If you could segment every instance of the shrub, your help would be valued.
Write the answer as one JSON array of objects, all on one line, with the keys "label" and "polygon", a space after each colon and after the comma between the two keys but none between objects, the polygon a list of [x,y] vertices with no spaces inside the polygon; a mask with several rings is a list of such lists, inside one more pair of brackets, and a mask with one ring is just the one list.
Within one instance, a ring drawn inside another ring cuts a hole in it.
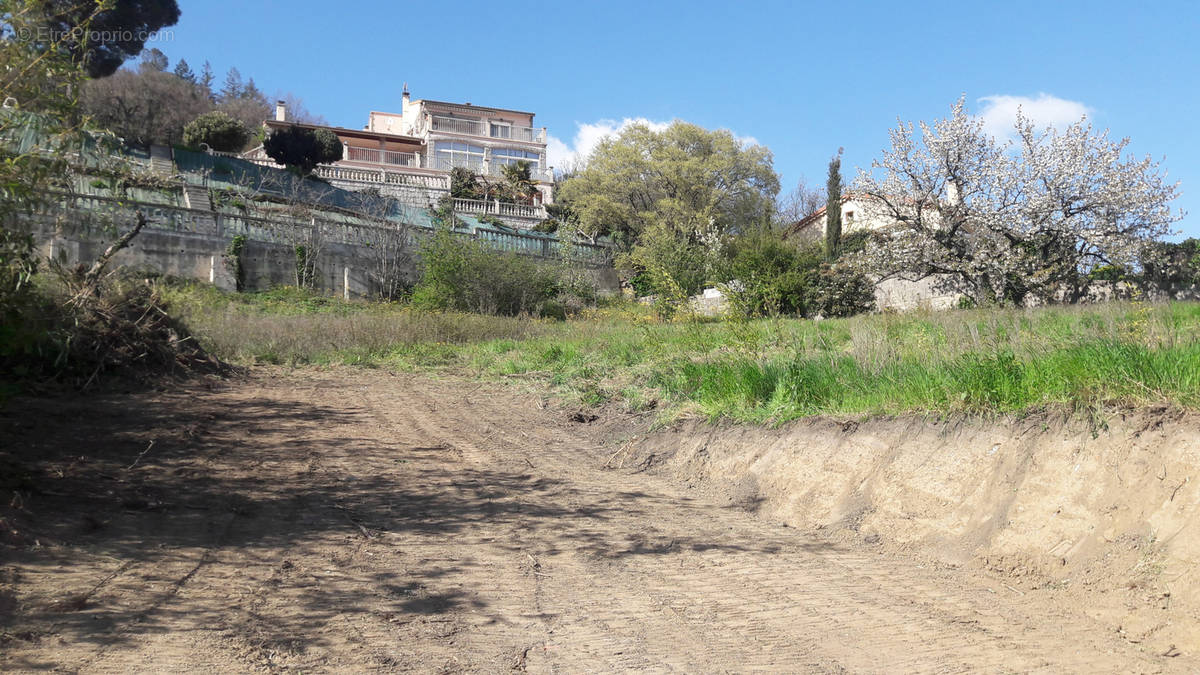
[{"label": "shrub", "polygon": [[481,242],[458,235],[445,228],[441,228],[422,244],[420,262],[421,278],[412,295],[412,304],[419,309],[455,310],[509,316],[524,314],[561,316],[565,315],[564,293],[569,290],[559,268],[513,253],[493,250]]},{"label": "shrub", "polygon": [[635,288],[641,286],[639,292],[647,291],[651,294],[663,295],[681,291],[685,296],[697,294],[711,278],[714,256],[705,246],[691,241],[666,227],[653,227],[644,232],[639,242],[630,252],[618,256],[617,265],[627,274]]},{"label": "shrub", "polygon": [[250,139],[251,133],[243,122],[221,111],[213,111],[199,116],[184,127],[183,140],[186,145],[196,148],[206,145],[213,150],[225,152],[236,152],[242,150]]},{"label": "shrub", "polygon": [[810,287],[806,307],[808,316],[837,317],[847,317],[875,310],[875,286],[867,277],[845,264],[822,264]]},{"label": "shrub", "polygon": [[1089,279],[1095,281],[1121,281],[1126,279],[1127,273],[1123,267],[1111,265],[1102,265],[1091,270],[1088,275]]},{"label": "shrub", "polygon": [[820,253],[815,245],[800,249],[786,241],[778,234],[769,230],[757,230],[739,237],[732,245],[729,266],[726,276],[732,281],[728,287],[733,311],[748,317],[784,314],[806,314],[810,288],[821,260]]},{"label": "shrub", "polygon": [[1145,278],[1149,282],[1163,288],[1170,288],[1200,284],[1200,239],[1190,238],[1182,242],[1155,242],[1144,257],[1143,264]]}]

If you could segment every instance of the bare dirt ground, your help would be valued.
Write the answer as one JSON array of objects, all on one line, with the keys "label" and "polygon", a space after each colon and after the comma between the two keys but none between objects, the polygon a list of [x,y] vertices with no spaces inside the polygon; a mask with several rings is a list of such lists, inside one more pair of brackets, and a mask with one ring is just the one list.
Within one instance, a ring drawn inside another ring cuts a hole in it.
[{"label": "bare dirt ground", "polygon": [[604,466],[622,439],[615,426],[571,420],[569,412],[501,386],[347,369],[257,372],[245,378],[185,384],[169,391],[12,402],[0,413],[0,514],[0,671],[124,672],[293,670],[314,671],[530,671],[1031,672],[1183,672],[1197,668],[1189,653],[1173,659],[1129,643],[1053,593],[1016,592],[1001,579],[799,531],[649,470],[651,462],[615,469]]}]

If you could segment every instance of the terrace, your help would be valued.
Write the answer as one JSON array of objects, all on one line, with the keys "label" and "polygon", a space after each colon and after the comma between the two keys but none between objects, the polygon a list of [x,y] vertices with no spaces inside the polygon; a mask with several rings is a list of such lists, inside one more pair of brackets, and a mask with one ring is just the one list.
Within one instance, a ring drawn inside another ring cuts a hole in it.
[{"label": "terrace", "polygon": [[494,120],[482,121],[443,116],[431,115],[430,130],[434,132],[451,133],[470,136],[501,139],[535,143],[545,143],[545,129],[517,126],[498,122]]}]

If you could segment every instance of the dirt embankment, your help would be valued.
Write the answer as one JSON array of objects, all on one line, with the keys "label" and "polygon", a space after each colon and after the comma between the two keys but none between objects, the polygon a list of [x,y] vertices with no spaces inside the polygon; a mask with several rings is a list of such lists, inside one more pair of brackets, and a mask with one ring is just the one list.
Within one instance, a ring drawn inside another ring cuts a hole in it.
[{"label": "dirt embankment", "polygon": [[679,477],[792,527],[824,531],[835,538],[850,539],[1008,578],[1013,592],[1049,591],[1075,601],[1088,613],[1131,641],[1159,650],[1195,645],[1200,634],[1200,588],[1194,573],[1200,554],[1200,414],[1161,409],[1113,415],[1100,423],[1038,415],[1020,419],[939,421],[913,418],[847,422],[824,419],[801,421],[778,429],[688,422],[646,438],[624,462],[661,462]]}]

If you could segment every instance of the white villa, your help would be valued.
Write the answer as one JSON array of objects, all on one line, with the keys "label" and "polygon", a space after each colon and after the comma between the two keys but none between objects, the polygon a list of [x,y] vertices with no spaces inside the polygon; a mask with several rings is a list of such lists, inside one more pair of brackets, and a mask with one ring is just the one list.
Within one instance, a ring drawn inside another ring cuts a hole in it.
[{"label": "white villa", "polygon": [[[503,166],[523,161],[531,162],[531,173],[539,191],[530,205],[455,199],[455,211],[494,215],[518,227],[531,227],[547,217],[544,206],[553,202],[553,170],[547,164],[545,127],[533,128],[534,113],[506,109],[421,99],[412,100],[405,86],[399,113],[372,111],[363,130],[327,126],[343,143],[343,159],[333,164],[318,167],[314,174],[345,189],[374,189],[417,206],[432,204],[449,193],[449,170],[462,166],[486,177],[500,177]],[[273,119],[263,121],[268,130],[292,125],[284,102],[279,101]],[[262,164],[274,164],[258,146],[242,157]]]},{"label": "white villa", "polygon": [[[848,234],[855,231],[870,230],[879,230],[894,224],[894,221],[867,209],[864,196],[848,193],[842,195],[842,234]],[[791,225],[788,231],[790,237],[794,237],[802,241],[819,241],[824,239],[826,227],[826,207],[823,206],[812,214]]]}]

